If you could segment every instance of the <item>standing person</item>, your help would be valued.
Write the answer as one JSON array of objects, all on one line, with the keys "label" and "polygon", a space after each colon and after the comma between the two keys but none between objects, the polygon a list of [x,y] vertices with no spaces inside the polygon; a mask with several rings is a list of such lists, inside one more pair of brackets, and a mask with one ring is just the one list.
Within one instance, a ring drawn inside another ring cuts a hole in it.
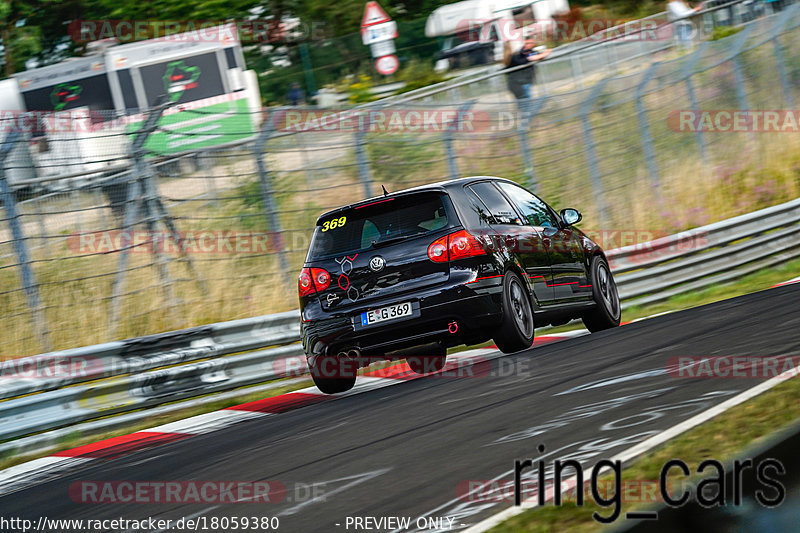
[{"label": "standing person", "polygon": [[300,86],[298,82],[292,82],[288,93],[287,98],[292,106],[296,106],[304,100],[304,93]]},{"label": "standing person", "polygon": [[672,24],[679,45],[687,45],[691,40],[691,31],[693,27],[691,21],[684,19],[694,13],[700,11],[703,7],[703,2],[694,8],[689,7],[685,0],[669,0],[666,7],[668,19]]},{"label": "standing person", "polygon": [[[504,49],[504,64],[509,69],[515,69],[507,73],[507,85],[510,92],[514,95],[517,100],[518,105],[523,111],[531,97],[531,90],[535,80],[535,68],[533,62],[546,58],[553,51],[548,49],[538,54],[534,52],[535,43],[533,39],[527,38],[522,47],[517,53],[512,53],[510,43],[506,41]],[[528,65],[528,68],[517,68],[523,65]]]}]

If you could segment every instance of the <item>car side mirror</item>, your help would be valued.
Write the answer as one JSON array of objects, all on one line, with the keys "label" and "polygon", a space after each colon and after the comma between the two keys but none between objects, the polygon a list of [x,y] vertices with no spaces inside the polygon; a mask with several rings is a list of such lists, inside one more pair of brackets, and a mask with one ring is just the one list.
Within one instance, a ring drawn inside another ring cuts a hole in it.
[{"label": "car side mirror", "polygon": [[578,223],[582,220],[582,215],[578,210],[571,208],[563,209],[560,213],[562,220],[566,226],[571,226]]}]

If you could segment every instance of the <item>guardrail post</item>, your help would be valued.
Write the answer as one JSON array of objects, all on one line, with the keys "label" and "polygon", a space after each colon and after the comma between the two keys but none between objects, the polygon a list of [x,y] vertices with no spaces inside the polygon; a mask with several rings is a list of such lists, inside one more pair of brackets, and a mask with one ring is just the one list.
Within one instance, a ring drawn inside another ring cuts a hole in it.
[{"label": "guardrail post", "polygon": [[[694,89],[693,83],[691,77],[694,73],[695,68],[697,63],[702,56],[707,46],[706,42],[702,42],[693,53],[689,55],[683,74],[685,81],[686,88],[691,110],[697,114],[699,111],[699,106]],[[704,136],[701,128],[696,128],[695,135],[701,157],[704,163],[708,164],[708,158]]]},{"label": "guardrail post", "polygon": [[262,129],[254,143],[253,151],[259,177],[260,188],[268,225],[274,238],[275,247],[277,251],[278,263],[285,286],[289,286],[290,281],[289,270],[282,229],[275,200],[271,173],[269,172],[264,155],[264,149],[274,130],[275,126],[274,121],[277,114],[273,114],[262,124]]},{"label": "guardrail post", "polygon": [[21,275],[22,285],[31,311],[33,330],[43,350],[48,352],[51,348],[46,319],[40,301],[38,286],[31,264],[25,239],[16,206],[16,201],[6,179],[4,163],[11,151],[22,136],[19,131],[12,130],[8,134],[0,147],[0,196],[6,213],[12,236],[13,245]]},{"label": "guardrail post", "polygon": [[642,80],[637,86],[635,90],[635,103],[640,131],[640,137],[647,167],[651,182],[657,189],[660,185],[660,178],[659,171],[653,147],[653,142],[643,100],[643,94],[646,86],[652,79],[660,63],[653,63],[645,74]]},{"label": "guardrail post", "polygon": [[582,104],[579,112],[583,128],[583,133],[587,163],[589,168],[595,198],[597,203],[598,211],[598,221],[601,227],[606,227],[609,222],[607,204],[606,206],[604,195],[605,194],[593,137],[591,123],[589,117],[594,103],[601,93],[606,84],[610,78],[605,78],[594,86],[589,96]]},{"label": "guardrail post", "polygon": [[527,185],[533,192],[537,192],[538,186],[532,152],[529,142],[528,129],[531,121],[546,103],[547,97],[543,96],[533,100],[527,112],[518,122],[518,126],[517,131],[524,163],[525,167],[524,171],[527,176]]},{"label": "guardrail post", "polygon": [[475,102],[475,100],[470,100],[459,107],[456,113],[456,117],[445,126],[445,131],[444,138],[449,174],[451,179],[455,179],[459,177],[455,151],[453,144],[453,132],[459,130],[462,118],[466,115],[471,107]]},{"label": "guardrail post", "polygon": [[[368,157],[366,151],[366,132],[370,129],[372,113],[370,109],[366,109],[367,117],[365,127],[356,127],[355,138],[355,152],[359,177],[362,187],[364,198],[368,198],[373,196],[373,182]],[[358,125],[362,124],[359,120]]]}]

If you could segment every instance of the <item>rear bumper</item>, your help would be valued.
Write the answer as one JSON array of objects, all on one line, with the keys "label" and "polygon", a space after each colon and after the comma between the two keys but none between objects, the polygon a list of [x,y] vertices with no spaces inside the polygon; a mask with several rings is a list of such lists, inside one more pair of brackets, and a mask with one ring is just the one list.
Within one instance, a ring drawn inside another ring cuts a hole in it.
[{"label": "rear bumper", "polygon": [[369,309],[409,301],[418,303],[419,313],[415,316],[366,327],[360,325],[360,315],[368,308],[358,308],[338,313],[329,313],[310,307],[301,325],[303,345],[306,355],[334,354],[343,348],[358,347],[363,354],[381,356],[387,352],[437,341],[445,342],[447,346],[459,345],[479,336],[497,325],[502,317],[501,305],[502,285],[496,279],[467,285],[461,284],[445,288],[439,288],[417,293],[412,296],[394,297],[370,303]]}]

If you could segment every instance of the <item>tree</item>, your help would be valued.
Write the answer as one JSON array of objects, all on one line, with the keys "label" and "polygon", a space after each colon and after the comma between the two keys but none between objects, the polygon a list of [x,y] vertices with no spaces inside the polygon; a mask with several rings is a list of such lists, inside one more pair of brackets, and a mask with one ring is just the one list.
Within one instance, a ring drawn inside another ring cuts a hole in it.
[{"label": "tree", "polygon": [[27,17],[34,13],[40,2],[13,0],[0,2],[0,39],[3,45],[3,56],[6,77],[23,68],[25,61],[41,49],[41,35],[38,27],[26,24]]}]

